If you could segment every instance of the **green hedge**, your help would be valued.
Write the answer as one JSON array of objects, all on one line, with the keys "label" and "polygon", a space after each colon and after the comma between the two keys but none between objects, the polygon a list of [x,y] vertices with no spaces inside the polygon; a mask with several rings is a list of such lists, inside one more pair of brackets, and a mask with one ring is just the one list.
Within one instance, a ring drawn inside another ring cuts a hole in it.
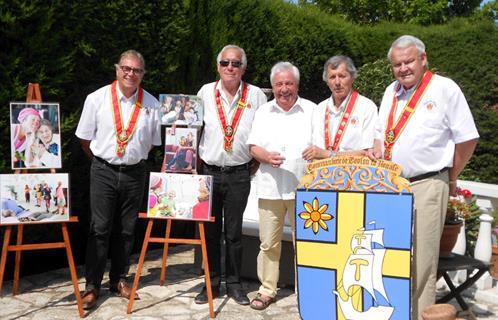
[{"label": "green hedge", "polygon": [[249,61],[246,79],[262,87],[269,87],[269,72],[272,65],[280,60],[289,60],[298,66],[302,75],[299,94],[317,102],[331,94],[321,78],[323,64],[330,55],[344,54],[352,57],[361,72],[356,85],[366,95],[378,102],[385,87],[392,79],[385,57],[391,42],[399,35],[409,33],[420,37],[426,44],[431,68],[454,79],[462,88],[472,108],[481,136],[477,151],[465,173],[465,177],[497,184],[498,144],[496,133],[498,97],[498,37],[497,26],[490,22],[456,18],[448,25],[428,26],[385,23],[374,26],[359,26],[322,12],[313,6],[301,7],[281,1],[177,0],[157,2],[140,1],[130,2],[122,0],[109,2],[91,0],[81,2],[0,0],[0,59],[0,102],[5,108],[0,118],[3,141],[0,145],[0,171],[10,173],[8,102],[24,100],[27,82],[37,82],[41,84],[44,101],[60,101],[62,110],[62,129],[64,156],[64,171],[72,173],[72,182],[86,189],[87,166],[74,133],[86,95],[114,78],[114,64],[119,54],[129,48],[135,48],[145,55],[148,71],[144,80],[144,87],[155,95],[167,92],[196,93],[202,84],[216,79],[215,56],[224,44],[235,43],[246,49]]}]

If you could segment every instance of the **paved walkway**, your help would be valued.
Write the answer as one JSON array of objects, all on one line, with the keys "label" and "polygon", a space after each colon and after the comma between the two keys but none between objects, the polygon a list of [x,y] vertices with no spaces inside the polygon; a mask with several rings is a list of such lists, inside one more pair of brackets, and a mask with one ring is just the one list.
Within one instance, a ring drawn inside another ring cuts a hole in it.
[{"label": "paved walkway", "polygon": [[[203,285],[203,277],[198,276],[193,265],[194,249],[190,246],[182,245],[171,248],[168,260],[167,278],[164,286],[159,286],[161,259],[162,250],[153,250],[148,252],[140,280],[138,293],[141,299],[135,301],[132,315],[126,315],[128,300],[109,295],[106,285],[106,277],[97,308],[87,313],[86,319],[112,320],[127,319],[154,320],[158,319],[193,320],[209,319],[208,305],[195,305],[194,298]],[[0,300],[0,319],[6,320],[23,319],[34,320],[79,319],[68,268],[21,278],[20,294],[14,297],[11,295],[12,281],[4,282],[3,296]],[[295,295],[292,289],[286,288],[279,291],[276,303],[263,311],[256,311],[246,306],[241,306],[225,296],[213,300],[217,319],[272,320],[287,320],[300,319]],[[498,319],[498,303],[476,303],[472,298],[466,298],[478,319]],[[245,281],[244,286],[248,290],[250,299],[255,295],[259,284],[255,281]],[[77,269],[80,289],[84,290],[83,267]],[[129,273],[134,275],[136,268],[135,263]],[[132,261],[136,262],[138,258],[134,256]],[[471,319],[463,315],[463,319]]]}]

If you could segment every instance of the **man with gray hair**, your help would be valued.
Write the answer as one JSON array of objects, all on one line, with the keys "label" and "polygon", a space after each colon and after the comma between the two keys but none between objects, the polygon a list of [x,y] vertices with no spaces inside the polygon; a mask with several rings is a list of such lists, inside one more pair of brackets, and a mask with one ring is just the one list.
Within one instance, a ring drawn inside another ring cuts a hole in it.
[{"label": "man with gray hair", "polygon": [[91,161],[90,176],[90,201],[91,215],[85,265],[86,289],[82,299],[84,309],[90,309],[94,307],[99,294],[108,254],[111,258],[111,265],[109,273],[110,291],[129,299],[131,290],[126,281],[129,265],[129,258],[132,250],[136,222],[142,201],[146,180],[147,167],[145,161],[153,145],[161,146],[159,111],[159,101],[140,87],[145,71],[145,63],[142,55],[134,50],[129,50],[120,55],[119,63],[115,65],[116,81],[95,91],[87,96],[75,135],[80,139],[83,150]]},{"label": "man with gray hair", "polygon": [[256,296],[251,302],[251,308],[262,311],[275,301],[279,271],[279,265],[281,250],[281,242],[286,214],[294,227],[295,203],[295,190],[301,177],[304,173],[306,161],[302,157],[303,150],[310,144],[312,131],[311,126],[312,113],[316,105],[312,102],[298,96],[299,81],[300,77],[298,68],[288,62],[280,62],[272,67],[270,78],[275,99],[260,107],[256,114],[247,143],[250,147],[251,154],[261,163],[257,177],[257,189],[259,213],[259,222],[260,250],[257,260],[257,272],[261,285]]},{"label": "man with gray hair", "polygon": [[461,90],[455,82],[448,78],[433,74],[428,68],[425,46],[421,40],[410,35],[405,35],[394,41],[389,51],[388,55],[396,81],[389,85],[385,91],[380,108],[376,136],[379,140],[372,156],[395,162],[403,166],[402,175],[411,182],[411,188],[414,195],[414,260],[412,302],[412,319],[421,319],[421,314],[426,307],[435,303],[436,278],[439,253],[439,244],[443,228],[449,195],[456,195],[456,182],[458,176],[472,155],[479,136],[469,107]]},{"label": "man with gray hair", "polygon": [[313,113],[313,145],[305,149],[302,157],[307,160],[321,159],[341,155],[366,155],[366,150],[373,147],[375,128],[377,117],[377,108],[374,102],[353,90],[353,84],[357,76],[357,71],[351,58],[340,55],[329,58],[324,65],[323,79],[327,84],[332,93],[330,97],[320,103]]},{"label": "man with gray hair", "polygon": [[[213,186],[212,215],[216,221],[205,225],[208,258],[211,277],[212,293],[216,298],[220,295],[221,273],[221,249],[220,240],[224,235],[225,251],[225,278],[227,295],[235,300],[238,304],[248,305],[249,301],[241,285],[240,276],[242,261],[242,226],[243,216],[250,190],[250,175],[256,171],[257,163],[253,161],[246,142],[250,131],[255,113],[259,106],[267,102],[266,96],[261,89],[242,81],[247,65],[247,58],[243,49],[235,45],[226,45],[217,56],[217,69],[221,80],[202,86],[197,95],[202,98],[204,103],[204,128],[199,147],[199,155],[203,162],[203,173],[213,176]],[[201,304],[208,302],[207,289],[204,285],[200,294],[196,295],[195,302]]]}]

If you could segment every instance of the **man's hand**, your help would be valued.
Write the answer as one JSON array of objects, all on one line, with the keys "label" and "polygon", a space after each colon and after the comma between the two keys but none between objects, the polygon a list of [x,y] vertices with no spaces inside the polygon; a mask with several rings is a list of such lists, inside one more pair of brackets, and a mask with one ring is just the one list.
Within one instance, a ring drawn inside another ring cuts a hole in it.
[{"label": "man's hand", "polygon": [[280,153],[276,152],[268,152],[267,157],[267,163],[268,163],[273,166],[271,167],[277,168],[281,166],[285,159],[285,157],[281,156]]},{"label": "man's hand", "polygon": [[305,160],[310,161],[320,159],[328,158],[330,154],[330,152],[329,151],[318,147],[314,145],[310,146],[308,146],[302,153],[302,158]]},{"label": "man's hand", "polygon": [[381,146],[381,141],[377,139],[375,139],[374,142],[374,144],[372,148],[367,149],[367,155],[370,159],[375,161],[376,160],[380,159],[382,157]]}]

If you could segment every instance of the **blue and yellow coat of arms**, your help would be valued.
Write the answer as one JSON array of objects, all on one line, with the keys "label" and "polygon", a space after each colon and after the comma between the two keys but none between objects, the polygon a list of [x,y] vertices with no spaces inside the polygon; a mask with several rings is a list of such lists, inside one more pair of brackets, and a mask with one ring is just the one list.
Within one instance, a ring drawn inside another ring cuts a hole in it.
[{"label": "blue and yellow coat of arms", "polygon": [[307,167],[308,173],[302,179],[296,195],[296,264],[299,311],[302,319],[370,319],[374,320],[393,319],[405,320],[410,318],[410,273],[413,215],[413,199],[409,186],[409,182],[400,176],[401,170],[400,166],[388,161],[379,160],[374,162],[365,157],[337,157],[310,163]]}]

